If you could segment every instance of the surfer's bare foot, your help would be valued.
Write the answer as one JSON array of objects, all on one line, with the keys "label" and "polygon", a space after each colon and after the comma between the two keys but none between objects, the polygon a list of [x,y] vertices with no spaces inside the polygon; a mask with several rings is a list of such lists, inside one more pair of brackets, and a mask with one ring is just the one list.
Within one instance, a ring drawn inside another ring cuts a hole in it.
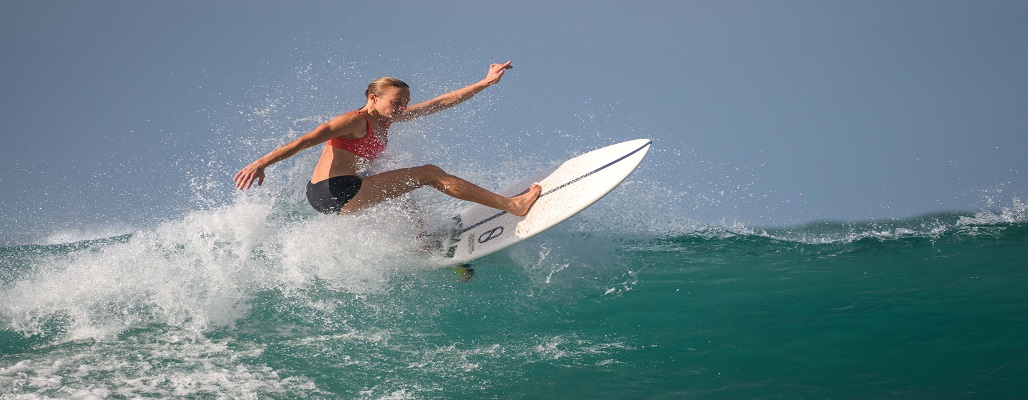
[{"label": "surfer's bare foot", "polygon": [[541,186],[537,184],[533,184],[530,188],[518,195],[511,198],[512,204],[512,209],[507,211],[516,216],[525,216],[530,210],[540,195],[542,190]]}]

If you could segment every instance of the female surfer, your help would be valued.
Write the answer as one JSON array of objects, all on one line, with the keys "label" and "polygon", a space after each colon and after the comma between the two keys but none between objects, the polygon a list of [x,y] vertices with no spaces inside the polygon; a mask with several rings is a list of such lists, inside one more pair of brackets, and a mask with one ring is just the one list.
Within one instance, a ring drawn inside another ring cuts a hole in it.
[{"label": "female surfer", "polygon": [[521,194],[511,197],[501,196],[448,173],[433,164],[389,171],[365,177],[359,177],[358,172],[365,163],[376,158],[384,149],[388,140],[388,130],[393,122],[406,121],[434,113],[462,103],[488,87],[499,82],[506,70],[513,68],[510,61],[500,64],[491,64],[485,78],[468,86],[410,106],[410,90],[407,84],[397,79],[385,77],[372,82],[365,91],[366,103],[362,108],[336,116],[295,140],[272,151],[239,171],[233,178],[238,189],[249,189],[255,181],[259,187],[265,178],[265,167],[290,157],[302,150],[327,142],[314,169],[306,190],[307,199],[315,209],[323,213],[352,213],[407,193],[422,186],[430,186],[452,197],[481,204],[519,216],[525,216],[542,191],[540,185],[533,185]]}]

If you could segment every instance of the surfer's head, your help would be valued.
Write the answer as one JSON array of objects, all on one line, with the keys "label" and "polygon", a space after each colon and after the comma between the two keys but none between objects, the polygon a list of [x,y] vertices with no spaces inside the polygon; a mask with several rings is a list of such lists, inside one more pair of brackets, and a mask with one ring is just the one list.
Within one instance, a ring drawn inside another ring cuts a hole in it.
[{"label": "surfer's head", "polygon": [[410,99],[410,94],[409,85],[399,79],[388,77],[383,77],[373,81],[369,84],[365,94],[368,100],[368,106],[382,116],[389,118],[405,110]]},{"label": "surfer's head", "polygon": [[368,96],[371,94],[382,95],[385,88],[392,87],[409,90],[409,85],[398,79],[390,77],[382,77],[371,82],[368,86],[364,96]]}]

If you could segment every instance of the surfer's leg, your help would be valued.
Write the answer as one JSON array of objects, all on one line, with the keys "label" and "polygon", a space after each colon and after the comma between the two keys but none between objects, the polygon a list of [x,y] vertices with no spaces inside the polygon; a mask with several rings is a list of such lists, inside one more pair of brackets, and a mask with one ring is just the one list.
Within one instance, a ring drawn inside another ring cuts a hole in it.
[{"label": "surfer's leg", "polygon": [[404,195],[424,185],[418,181],[415,168],[406,168],[385,172],[367,177],[362,180],[362,185],[357,194],[342,207],[341,212],[345,213],[358,211],[390,199]]},{"label": "surfer's leg", "polygon": [[496,194],[461,178],[449,174],[434,165],[427,165],[431,179],[428,180],[427,184],[452,197],[477,203],[508,212],[517,216],[525,216],[541,193],[540,185],[534,185],[520,194],[512,197],[507,197]]},{"label": "surfer's leg", "polygon": [[409,168],[390,171],[365,178],[359,192],[343,208],[342,212],[353,212],[404,194],[423,186],[430,186],[452,197],[492,207],[519,216],[526,215],[542,191],[540,185],[534,185],[521,194],[511,197],[501,196],[460,178],[449,174],[437,166],[431,165]]}]

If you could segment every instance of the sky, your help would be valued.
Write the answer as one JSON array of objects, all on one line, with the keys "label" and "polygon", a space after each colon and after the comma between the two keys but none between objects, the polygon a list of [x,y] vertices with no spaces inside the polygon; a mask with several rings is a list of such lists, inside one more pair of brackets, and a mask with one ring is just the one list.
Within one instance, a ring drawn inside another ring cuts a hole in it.
[{"label": "sky", "polygon": [[649,184],[652,201],[698,221],[735,221],[754,226],[787,226],[823,220],[847,221],[904,218],[942,211],[974,211],[1008,206],[1028,197],[1028,131],[1028,23],[1028,3],[1021,1],[625,1],[414,2],[266,1],[7,1],[0,2],[0,209],[0,241],[23,241],[58,227],[137,227],[232,200],[231,175],[239,168],[330,116],[361,106],[364,86],[377,76],[396,76],[412,84],[413,102],[481,80],[489,63],[511,60],[515,68],[499,83],[468,103],[398,133],[401,149],[443,148],[418,154],[453,169],[489,168],[491,160],[526,158],[554,161],[623,140],[651,138],[654,149],[632,179]]}]

